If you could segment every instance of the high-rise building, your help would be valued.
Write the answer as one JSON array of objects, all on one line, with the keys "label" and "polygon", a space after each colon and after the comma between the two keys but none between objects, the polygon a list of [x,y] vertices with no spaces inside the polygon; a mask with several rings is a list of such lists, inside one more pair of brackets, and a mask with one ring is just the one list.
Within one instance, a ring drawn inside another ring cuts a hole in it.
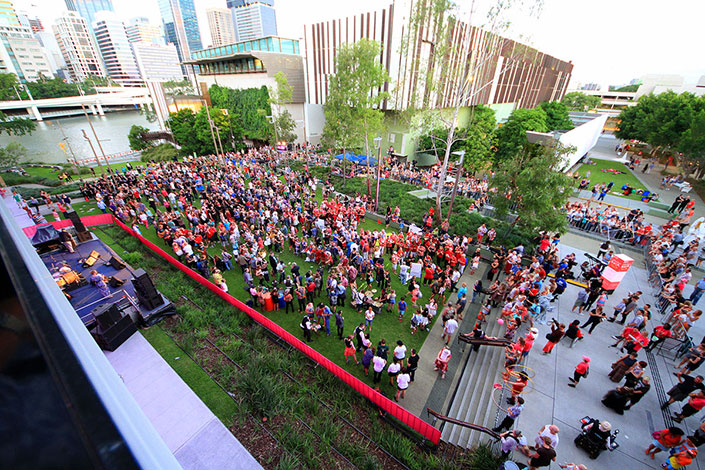
[{"label": "high-rise building", "polygon": [[93,25],[93,29],[98,47],[101,53],[108,75],[116,82],[123,86],[138,86],[143,84],[125,29],[125,24],[111,11],[101,11],[96,13],[96,20]]},{"label": "high-rise building", "polygon": [[105,78],[106,74],[101,58],[99,50],[84,18],[74,11],[70,11],[57,19],[53,27],[54,33],[69,71],[69,78],[73,81],[80,82],[93,75]]},{"label": "high-rise building", "polygon": [[0,0],[0,26],[20,26],[21,24],[19,20],[16,12],[11,1],[7,0]]},{"label": "high-rise building", "polygon": [[139,42],[144,42],[156,44],[164,44],[164,37],[160,27],[156,25],[152,25],[147,18],[140,17],[129,20],[125,27],[128,40],[130,43]]},{"label": "high-rise building", "polygon": [[170,43],[166,45],[147,42],[135,42],[131,44],[138,67],[141,78],[145,81],[157,81],[182,80],[184,75],[179,62],[176,46]]},{"label": "high-rise building", "polygon": [[[202,50],[202,45],[198,23],[193,0],[159,0],[159,5],[164,28],[165,37],[167,42],[176,45],[178,55],[181,62],[189,60],[191,56],[191,51]],[[184,72],[187,70],[183,67]]]},{"label": "high-rise building", "polygon": [[96,19],[96,13],[100,11],[114,11],[112,3],[112,0],[65,0],[66,6],[69,11],[76,11],[85,19],[89,28],[91,28]]},{"label": "high-rise building", "polygon": [[231,10],[235,31],[236,41],[241,42],[271,36],[277,36],[277,29],[276,16],[274,6],[274,0],[227,0],[227,7]]},{"label": "high-rise building", "polygon": [[41,44],[48,59],[51,70],[58,76],[64,79],[68,77],[68,72],[66,63],[61,52],[61,50],[53,33],[48,31],[42,31],[34,34],[34,37],[38,39]]},{"label": "high-rise building", "polygon": [[21,82],[35,81],[41,78],[54,78],[53,70],[39,40],[34,37],[30,28],[19,26],[6,26],[0,25],[0,73],[15,73]]},{"label": "high-rise building", "polygon": [[206,10],[207,17],[212,40],[212,46],[219,46],[229,44],[236,42],[233,20],[230,10],[223,8],[211,8]]},{"label": "high-rise building", "polygon": [[27,13],[20,12],[17,15],[21,25],[31,29],[33,33],[42,32],[44,29],[40,19],[38,17],[30,18]]}]

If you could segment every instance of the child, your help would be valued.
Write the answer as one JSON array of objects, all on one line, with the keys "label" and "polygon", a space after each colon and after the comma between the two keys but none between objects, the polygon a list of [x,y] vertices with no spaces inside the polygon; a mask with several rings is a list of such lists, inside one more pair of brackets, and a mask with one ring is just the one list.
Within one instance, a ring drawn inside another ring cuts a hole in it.
[{"label": "child", "polygon": [[356,351],[352,341],[353,336],[349,334],[344,340],[344,354],[347,365],[351,356],[352,356],[356,364],[360,364],[356,358]]},{"label": "child", "polygon": [[406,297],[402,296],[398,304],[399,318],[400,323],[403,319],[405,312],[407,308],[407,303],[405,302],[405,298]]}]

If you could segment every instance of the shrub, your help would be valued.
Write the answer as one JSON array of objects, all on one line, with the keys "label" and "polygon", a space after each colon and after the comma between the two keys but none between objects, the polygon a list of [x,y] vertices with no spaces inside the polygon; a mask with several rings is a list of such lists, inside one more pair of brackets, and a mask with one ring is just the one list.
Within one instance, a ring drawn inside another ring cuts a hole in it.
[{"label": "shrub", "polygon": [[141,155],[141,160],[145,162],[156,162],[176,160],[178,157],[178,151],[173,145],[166,143],[156,146],[143,151]]}]

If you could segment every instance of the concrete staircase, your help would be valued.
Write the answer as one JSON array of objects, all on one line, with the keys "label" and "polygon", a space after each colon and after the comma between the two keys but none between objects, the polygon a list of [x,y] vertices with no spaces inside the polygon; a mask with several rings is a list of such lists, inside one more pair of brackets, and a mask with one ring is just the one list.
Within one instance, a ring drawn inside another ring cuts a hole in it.
[{"label": "concrete staircase", "polygon": [[[481,346],[479,352],[471,351],[458,383],[457,392],[446,415],[459,420],[491,428],[495,426],[498,410],[492,399],[493,384],[500,381],[504,362],[504,349],[500,347],[488,346]],[[442,430],[442,440],[464,448],[469,448],[489,439],[486,434],[446,422]],[[500,309],[493,309],[492,314],[485,325],[485,331],[488,336],[503,337],[505,327],[498,324],[496,320]],[[497,391],[494,395],[499,399],[501,392]],[[469,351],[472,345],[466,345]],[[501,419],[504,413],[500,411]]]}]

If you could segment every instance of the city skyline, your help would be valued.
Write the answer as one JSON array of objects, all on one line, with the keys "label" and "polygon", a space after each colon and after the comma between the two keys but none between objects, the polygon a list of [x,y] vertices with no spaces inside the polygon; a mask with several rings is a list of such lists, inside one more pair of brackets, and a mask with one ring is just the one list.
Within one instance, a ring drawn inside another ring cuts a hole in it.
[{"label": "city skyline", "polygon": [[[511,18],[511,27],[504,35],[529,44],[563,60],[572,61],[575,66],[572,83],[600,83],[603,87],[623,84],[647,74],[676,74],[685,76],[686,82],[694,82],[705,73],[705,63],[694,63],[686,45],[697,43],[699,27],[696,21],[705,11],[705,5],[695,0],[684,0],[680,9],[657,9],[656,3],[627,0],[620,2],[597,0],[588,5],[556,0],[545,0],[541,16],[536,19],[520,13]],[[281,0],[275,3],[279,36],[297,39],[303,37],[303,25],[369,11],[393,1],[361,0],[352,4],[314,0]],[[137,16],[147,17],[153,24],[162,25],[157,0],[115,0],[113,4],[116,13],[124,20]],[[38,0],[15,0],[16,10],[39,16],[46,28],[66,9],[64,0],[43,0],[39,9]],[[227,0],[194,0],[203,47],[213,44],[205,12],[209,8],[224,8]],[[477,12],[473,24],[482,25],[481,15]],[[479,10],[491,2],[479,2]],[[659,34],[646,34],[651,29]],[[681,15],[686,9],[690,14]]]}]

